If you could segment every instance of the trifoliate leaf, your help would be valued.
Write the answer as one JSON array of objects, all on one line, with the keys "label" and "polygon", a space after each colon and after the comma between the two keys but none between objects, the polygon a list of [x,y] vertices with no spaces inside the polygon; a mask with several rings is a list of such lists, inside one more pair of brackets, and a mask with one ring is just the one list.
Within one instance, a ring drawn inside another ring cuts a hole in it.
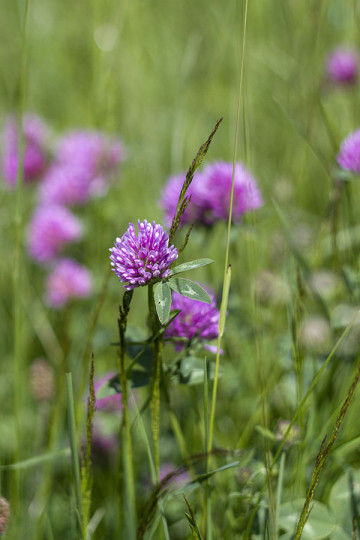
[{"label": "trifoliate leaf", "polygon": [[161,282],[154,288],[154,299],[157,313],[161,324],[165,324],[169,317],[171,306],[171,292],[166,282]]},{"label": "trifoliate leaf", "polygon": [[212,259],[206,258],[202,258],[204,259],[199,259],[184,263],[177,266],[171,270],[170,275],[170,276],[196,268],[210,264],[214,262]]},{"label": "trifoliate leaf", "polygon": [[177,292],[182,295],[189,298],[211,304],[211,299],[209,295],[200,285],[193,281],[183,278],[170,278],[167,282],[170,287]]}]

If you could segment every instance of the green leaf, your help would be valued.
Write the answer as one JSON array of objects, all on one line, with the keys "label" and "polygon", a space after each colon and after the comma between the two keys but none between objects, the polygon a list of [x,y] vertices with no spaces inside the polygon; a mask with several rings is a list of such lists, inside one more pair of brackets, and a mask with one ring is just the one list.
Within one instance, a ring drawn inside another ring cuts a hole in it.
[{"label": "green leaf", "polygon": [[[312,501],[312,509],[308,520],[304,528],[302,535],[302,540],[320,540],[328,538],[335,528],[336,522],[332,513],[331,513],[326,505],[317,501]],[[296,527],[304,503],[304,499],[299,499],[292,502],[288,502],[281,505],[279,513],[279,526],[285,530],[285,531],[293,533]]]},{"label": "green leaf", "polygon": [[183,278],[170,278],[167,283],[171,288],[180,294],[186,297],[206,303],[211,304],[211,299],[208,293],[197,283],[187,279]]},{"label": "green leaf", "polygon": [[185,263],[179,265],[172,269],[169,275],[171,276],[176,274],[190,270],[213,263],[215,261],[214,260],[207,258],[202,258],[204,259],[199,259],[195,260]]},{"label": "green leaf", "polygon": [[154,288],[154,299],[157,313],[161,324],[165,324],[169,317],[171,306],[171,292],[167,283],[165,282],[161,282]]}]

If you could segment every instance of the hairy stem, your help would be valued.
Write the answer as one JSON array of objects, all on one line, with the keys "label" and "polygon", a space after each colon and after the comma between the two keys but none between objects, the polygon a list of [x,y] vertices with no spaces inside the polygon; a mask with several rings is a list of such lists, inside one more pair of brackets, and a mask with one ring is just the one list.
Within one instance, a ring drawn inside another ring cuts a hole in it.
[{"label": "hairy stem", "polygon": [[156,336],[153,342],[154,357],[153,372],[153,377],[151,395],[151,409],[152,425],[154,448],[154,457],[157,479],[159,482],[159,450],[160,398],[160,386],[161,364],[163,341],[163,334],[159,334],[159,327],[160,323],[157,317],[153,293],[153,285],[148,285],[148,303],[150,322],[150,327],[153,335]]},{"label": "hairy stem", "polygon": [[124,444],[123,458],[125,485],[125,491],[124,502],[127,527],[128,539],[133,540],[135,536],[136,525],[135,527],[136,514],[134,472],[132,458],[132,450],[131,429],[128,402],[127,374],[125,358],[126,350],[125,335],[127,324],[127,319],[130,307],[133,291],[128,291],[124,293],[122,305],[119,308],[119,315],[118,324],[120,343],[119,365],[120,379],[120,383],[122,395],[123,417],[123,422],[120,436],[124,430],[125,437],[120,437],[122,445]]}]

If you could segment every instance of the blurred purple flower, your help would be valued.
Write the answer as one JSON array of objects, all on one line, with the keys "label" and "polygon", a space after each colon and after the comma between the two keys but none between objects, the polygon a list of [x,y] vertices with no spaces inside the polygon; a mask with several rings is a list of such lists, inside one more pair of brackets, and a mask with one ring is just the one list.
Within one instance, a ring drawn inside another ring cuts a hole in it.
[{"label": "blurred purple flower", "polygon": [[121,394],[115,393],[115,389],[113,394],[100,398],[99,399],[98,394],[101,388],[116,375],[116,372],[112,372],[105,375],[98,379],[94,383],[94,389],[96,400],[96,409],[105,411],[109,412],[122,411],[122,403]]},{"label": "blurred purple flower", "polygon": [[107,192],[109,178],[117,169],[124,156],[123,146],[119,140],[111,138],[100,132],[75,131],[65,135],[58,143],[55,158],[55,163],[45,180],[45,184],[41,190],[40,196],[42,201],[64,204],[84,203],[89,198],[103,195]]},{"label": "blurred purple flower", "polygon": [[[203,170],[204,183],[204,187],[200,204],[202,208],[203,221],[212,224],[218,219],[227,221],[229,214],[233,168],[233,163],[219,161],[209,165]],[[242,164],[238,162],[235,167],[233,208],[232,215],[233,222],[239,222],[244,214],[257,209],[263,205],[262,197],[255,178],[246,169]]]},{"label": "blurred purple flower", "polygon": [[71,259],[64,258],[57,261],[53,270],[48,276],[46,286],[47,291],[46,296],[46,302],[51,307],[60,309],[69,301],[74,298],[86,297],[90,295],[93,287],[91,274],[88,269]]},{"label": "blurred purple flower", "polygon": [[47,172],[39,188],[39,196],[41,204],[57,204],[64,205],[83,204],[90,198],[91,177],[88,172],[82,168],[68,164],[60,165],[54,164]]},{"label": "blurred purple flower", "polygon": [[34,214],[28,228],[28,250],[32,258],[41,263],[45,263],[57,256],[64,244],[72,242],[79,239],[82,235],[82,225],[74,215],[69,210],[64,207],[56,205],[42,206],[38,207]]},{"label": "blurred purple flower", "polygon": [[[177,175],[169,177],[163,190],[161,196],[159,203],[165,212],[164,220],[167,227],[171,226],[173,218],[175,214],[180,193],[186,178],[186,173],[184,172]],[[201,173],[196,173],[187,191],[186,196],[191,195],[191,200],[186,210],[181,219],[181,224],[190,223],[194,223],[201,220],[201,210],[199,207],[198,200],[200,199],[202,179],[201,177]]]},{"label": "blurred purple flower", "polygon": [[[47,147],[49,135],[48,129],[42,121],[36,115],[26,114],[23,118],[24,152],[23,156],[24,176],[24,182],[29,182],[40,178],[46,169],[47,161]],[[16,184],[18,164],[18,145],[19,143],[16,120],[13,118],[9,118],[5,126],[3,138],[2,173],[5,180],[11,187]]]},{"label": "blurred purple flower", "polygon": [[351,171],[355,173],[360,173],[360,128],[358,130],[350,134],[345,138],[341,144],[340,151],[339,155],[337,156],[337,160],[339,164],[343,169]]},{"label": "blurred purple flower", "polygon": [[[185,297],[173,291],[171,310],[181,310],[177,316],[168,327],[165,332],[165,337],[180,338],[185,338],[190,341],[194,339],[201,342],[210,341],[218,337],[219,312],[216,306],[215,297],[211,292],[207,291],[211,298],[211,304],[207,304],[203,302]],[[179,341],[176,346],[179,351],[186,345]]]},{"label": "blurred purple flower", "polygon": [[[218,161],[208,165],[202,173],[197,173],[189,187],[187,195],[191,195],[191,200],[180,223],[201,223],[210,227],[217,220],[227,220],[229,213],[233,167],[232,163]],[[255,179],[245,168],[241,163],[237,163],[235,169],[233,215],[233,222],[240,222],[243,214],[263,206],[263,200]],[[169,226],[175,213],[178,198],[185,179],[185,172],[168,179],[161,196],[160,204],[165,211],[165,222]]]},{"label": "blurred purple flower", "polygon": [[147,285],[154,280],[168,277],[170,270],[170,265],[177,259],[178,255],[177,249],[173,246],[168,247],[169,238],[167,233],[163,229],[161,225],[155,223],[149,224],[146,219],[142,222],[138,221],[139,233],[136,235],[134,223],[129,223],[128,229],[121,238],[117,237],[113,248],[109,248],[111,253],[110,257],[112,269],[123,283],[126,290],[131,290],[139,286]]},{"label": "blurred purple flower", "polygon": [[352,49],[340,47],[340,48],[334,50],[327,59],[327,70],[330,80],[335,83],[346,84],[350,84],[354,82],[358,76],[359,64],[359,60],[357,52]]}]

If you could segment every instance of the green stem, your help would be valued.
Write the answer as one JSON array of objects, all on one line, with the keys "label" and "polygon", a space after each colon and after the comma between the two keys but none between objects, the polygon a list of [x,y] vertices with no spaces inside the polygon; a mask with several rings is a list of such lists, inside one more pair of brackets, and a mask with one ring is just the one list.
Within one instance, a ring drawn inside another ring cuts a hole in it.
[{"label": "green stem", "polygon": [[153,376],[151,398],[151,413],[154,448],[154,459],[157,478],[159,482],[159,442],[160,420],[160,387],[161,365],[163,339],[163,335],[157,335],[159,330],[159,321],[156,312],[153,293],[153,285],[148,285],[148,304],[151,330],[153,334],[158,336],[154,339],[153,346],[154,353]]},{"label": "green stem", "polygon": [[76,431],[75,412],[74,400],[72,382],[72,376],[71,372],[66,374],[66,392],[67,398],[68,420],[69,434],[71,450],[73,470],[75,485],[75,489],[77,505],[78,514],[80,521],[80,528],[82,532],[82,540],[87,540],[83,535],[82,516],[82,502],[81,479],[79,461],[79,456]]},{"label": "green stem", "polygon": [[[21,327],[21,302],[22,298],[21,289],[21,269],[22,263],[21,259],[23,234],[23,187],[24,175],[23,166],[24,150],[23,117],[25,106],[26,92],[27,44],[28,24],[29,18],[30,0],[25,0],[24,15],[22,26],[22,46],[20,64],[21,64],[17,130],[18,132],[18,162],[16,182],[15,215],[15,253],[13,271],[13,294],[14,316],[13,336],[14,342],[13,383],[14,390],[13,395],[15,437],[14,462],[20,461],[21,438],[20,417],[23,374],[25,370],[23,364],[24,354],[22,350]],[[20,500],[20,479],[19,472],[15,471],[13,477],[13,487],[12,505],[15,512],[19,510]]]},{"label": "green stem", "polygon": [[[243,89],[244,60],[245,56],[246,33],[247,25],[248,0],[245,0],[242,49],[240,72],[236,123],[234,148],[232,181],[227,232],[227,239],[225,255],[223,286],[221,307],[220,312],[225,318],[227,306],[227,278],[229,271],[229,256],[230,236],[232,221],[232,214],[234,194],[235,174],[235,170],[238,140],[238,136],[240,120],[240,114]],[[222,332],[219,332],[217,347],[214,381],[211,406],[208,446],[208,452],[211,452],[213,440],[213,433],[215,414],[217,391],[219,368]]]},{"label": "green stem", "polygon": [[136,504],[135,493],[134,474],[132,456],[131,424],[129,415],[128,396],[127,374],[125,358],[126,349],[125,336],[127,321],[133,291],[124,293],[123,303],[119,310],[120,314],[118,321],[120,343],[119,366],[121,393],[122,391],[123,421],[122,428],[120,434],[124,431],[125,437],[120,436],[120,442],[125,445],[123,453],[123,457],[125,484],[125,492],[124,501],[127,529],[129,540],[134,540],[136,532]]}]

